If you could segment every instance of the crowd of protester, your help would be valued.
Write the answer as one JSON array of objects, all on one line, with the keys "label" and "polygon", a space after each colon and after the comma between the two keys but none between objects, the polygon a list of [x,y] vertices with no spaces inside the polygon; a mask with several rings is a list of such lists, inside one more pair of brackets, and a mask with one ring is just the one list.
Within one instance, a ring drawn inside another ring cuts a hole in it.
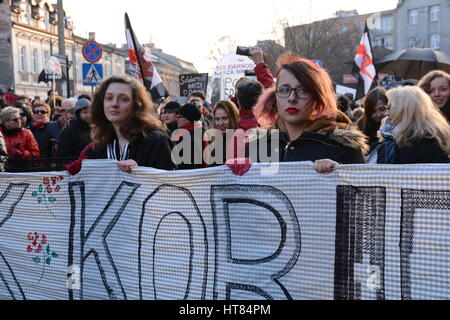
[{"label": "crowd of protester", "polygon": [[196,169],[227,164],[238,173],[236,158],[247,158],[247,167],[253,162],[266,162],[250,150],[258,150],[263,146],[272,151],[269,162],[313,161],[317,172],[328,173],[341,164],[383,163],[396,164],[419,163],[448,163],[450,151],[450,75],[440,70],[435,70],[424,76],[416,86],[399,87],[387,91],[380,86],[372,90],[358,103],[347,95],[335,95],[329,73],[311,60],[286,56],[280,57],[278,70],[274,78],[265,62],[261,48],[250,47],[251,58],[255,63],[256,80],[244,77],[236,83],[234,96],[211,105],[206,100],[205,93],[198,91],[191,93],[185,105],[169,100],[156,107],[140,81],[125,76],[114,76],[104,81],[92,97],[86,95],[66,100],[50,89],[47,99],[19,97],[11,104],[1,97],[0,162],[0,171],[7,169],[17,160],[27,161],[57,159],[67,159],[67,170],[72,174],[78,173],[84,159],[116,159],[120,169],[129,173],[136,165],[166,170],[179,170]]}]

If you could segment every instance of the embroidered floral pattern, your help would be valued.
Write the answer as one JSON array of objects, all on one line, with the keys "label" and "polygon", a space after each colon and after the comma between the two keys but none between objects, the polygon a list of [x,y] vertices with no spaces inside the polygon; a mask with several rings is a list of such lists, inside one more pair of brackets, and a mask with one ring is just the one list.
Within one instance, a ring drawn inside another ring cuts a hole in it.
[{"label": "embroidered floral pattern", "polygon": [[42,271],[40,278],[38,282],[40,282],[44,276],[45,272],[46,265],[51,265],[53,259],[59,257],[57,253],[51,250],[51,248],[47,241],[47,236],[44,234],[40,234],[36,232],[32,233],[30,232],[27,237],[27,240],[31,243],[27,247],[27,252],[34,255],[37,254],[31,260],[37,265],[41,264],[41,262],[43,266]]},{"label": "embroidered floral pattern", "polygon": [[39,184],[38,190],[33,192],[32,196],[37,199],[38,204],[44,203],[48,211],[54,216],[53,212],[50,209],[46,203],[54,204],[57,200],[56,193],[60,192],[61,186],[57,183],[65,178],[60,176],[58,177],[43,178],[43,184]]}]

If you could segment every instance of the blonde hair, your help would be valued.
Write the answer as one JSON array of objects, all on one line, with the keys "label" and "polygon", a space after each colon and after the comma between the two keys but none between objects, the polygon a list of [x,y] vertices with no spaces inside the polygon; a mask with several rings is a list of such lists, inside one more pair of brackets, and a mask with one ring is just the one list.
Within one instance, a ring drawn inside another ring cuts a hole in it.
[{"label": "blonde hair", "polygon": [[432,138],[436,139],[441,149],[450,154],[450,126],[442,113],[438,110],[429,96],[417,86],[407,86],[395,88],[387,92],[388,98],[391,106],[390,115],[391,123],[396,126],[393,132],[393,136],[396,143],[399,147],[407,146],[411,146],[416,142],[424,138]]},{"label": "blonde hair", "polygon": [[11,116],[15,114],[19,114],[20,116],[20,111],[18,108],[14,107],[6,107],[1,111],[0,118],[3,123],[7,121],[11,118]]}]

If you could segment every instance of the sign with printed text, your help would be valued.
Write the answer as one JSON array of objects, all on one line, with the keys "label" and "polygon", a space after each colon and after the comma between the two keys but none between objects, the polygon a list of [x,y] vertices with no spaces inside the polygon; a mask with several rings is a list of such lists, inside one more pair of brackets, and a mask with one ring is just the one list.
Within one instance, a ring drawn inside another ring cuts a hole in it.
[{"label": "sign with printed text", "polygon": [[88,86],[99,86],[103,79],[103,65],[101,64],[84,64],[82,65],[83,71],[83,85]]},{"label": "sign with printed text", "polygon": [[206,94],[208,82],[208,76],[207,72],[202,74],[183,74],[179,76],[180,91],[180,95],[183,96],[189,96],[192,92],[197,91],[201,91]]},{"label": "sign with printed text", "polygon": [[68,176],[64,173],[0,174],[0,299],[41,300],[96,300],[100,299],[143,300],[248,300],[265,299],[394,300],[450,299],[450,249],[450,165],[342,165],[333,174],[322,175],[315,173],[312,163],[253,164],[249,172],[241,177],[233,175],[227,166],[188,171],[163,171],[147,168],[135,168],[131,174],[119,171],[114,160],[90,160],[83,162],[82,172],[75,176]]}]

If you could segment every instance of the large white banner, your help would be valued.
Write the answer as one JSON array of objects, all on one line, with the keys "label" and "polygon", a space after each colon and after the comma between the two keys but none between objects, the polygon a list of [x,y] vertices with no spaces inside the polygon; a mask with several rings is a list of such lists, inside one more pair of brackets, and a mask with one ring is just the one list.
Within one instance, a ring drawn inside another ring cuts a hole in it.
[{"label": "large white banner", "polygon": [[0,174],[0,299],[263,299],[450,299],[450,165],[413,165],[409,166],[347,165],[328,175],[315,174],[311,163],[281,163],[277,175],[268,175],[263,164],[256,165],[243,177],[234,176],[227,167],[181,172],[167,172],[138,167],[132,174],[121,173],[113,161],[84,161],[82,173],[72,177],[63,174]]}]

